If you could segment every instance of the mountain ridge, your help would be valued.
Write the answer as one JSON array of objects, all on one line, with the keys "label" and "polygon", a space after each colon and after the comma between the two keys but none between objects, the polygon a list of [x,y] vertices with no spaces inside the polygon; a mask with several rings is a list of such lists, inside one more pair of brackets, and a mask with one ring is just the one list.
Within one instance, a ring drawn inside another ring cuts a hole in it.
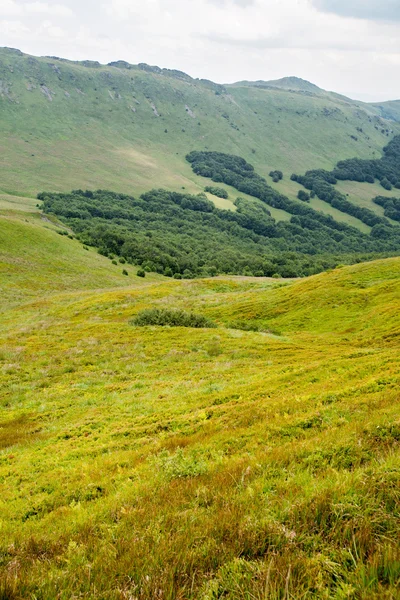
[{"label": "mountain ridge", "polygon": [[40,59],[48,59],[95,69],[107,67],[113,67],[128,70],[140,70],[151,73],[174,77],[185,81],[196,82],[202,82],[223,88],[236,87],[242,86],[251,87],[284,89],[288,91],[300,91],[321,94],[330,94],[364,105],[384,108],[387,104],[400,103],[400,99],[395,98],[380,102],[365,102],[360,100],[356,100],[346,95],[338,93],[332,90],[326,90],[306,79],[296,76],[286,76],[272,80],[241,80],[230,83],[221,83],[215,82],[206,78],[196,78],[181,70],[161,67],[157,65],[151,65],[145,62],[140,62],[136,64],[120,59],[104,63],[94,60],[82,59],[84,60],[76,60],[50,55],[30,55],[16,48],[6,47],[0,47],[0,51],[7,51],[19,56],[25,56]]},{"label": "mountain ridge", "polygon": [[37,58],[13,49],[0,49],[0,101],[2,109],[0,128],[3,149],[1,194],[34,196],[47,187],[50,178],[55,192],[76,188],[106,188],[137,194],[148,191],[149,184],[175,190],[185,187],[190,193],[204,191],[201,182],[193,176],[184,159],[188,151],[209,149],[236,154],[251,162],[262,175],[278,168],[286,173],[280,187],[284,193],[298,193],[288,180],[292,172],[300,173],[312,168],[333,168],[338,160],[355,157],[368,158],[378,157],[392,135],[400,132],[400,123],[383,119],[380,110],[373,105],[345,101],[328,93],[311,95],[274,88],[224,86],[205,80],[192,79],[181,72],[142,65],[123,68],[127,63],[116,61],[117,66],[105,66],[93,61],[75,62],[57,58]]}]

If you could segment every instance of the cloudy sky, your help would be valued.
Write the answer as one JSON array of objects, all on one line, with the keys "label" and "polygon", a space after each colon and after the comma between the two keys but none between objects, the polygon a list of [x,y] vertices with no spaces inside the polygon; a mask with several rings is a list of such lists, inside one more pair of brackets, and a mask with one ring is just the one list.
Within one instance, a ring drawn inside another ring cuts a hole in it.
[{"label": "cloudy sky", "polygon": [[62,0],[56,1],[0,0],[0,45],[18,48],[33,55],[53,55],[77,60],[90,59],[105,62],[121,59],[134,63],[145,62],[163,67],[180,69],[195,77],[208,78],[223,84],[244,79],[272,79],[292,75],[307,79],[326,89],[333,90],[358,99],[376,101],[400,98],[400,0]]}]

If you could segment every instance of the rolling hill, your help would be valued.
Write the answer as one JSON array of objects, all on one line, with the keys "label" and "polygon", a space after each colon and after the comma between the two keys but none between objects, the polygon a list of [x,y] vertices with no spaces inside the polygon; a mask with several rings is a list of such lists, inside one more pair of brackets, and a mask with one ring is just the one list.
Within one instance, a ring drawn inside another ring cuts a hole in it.
[{"label": "rolling hill", "polygon": [[[400,126],[395,102],[377,106],[355,102],[295,78],[225,86],[145,64],[73,62],[53,57],[35,58],[4,47],[0,52],[0,292],[0,600],[66,599],[108,600],[323,599],[396,599],[400,588],[399,508],[400,502],[399,338],[400,257],[374,259],[369,252],[398,253],[396,202],[385,200],[397,193],[397,145]],[[316,189],[314,196],[303,202],[297,192]],[[385,176],[392,177],[391,191],[377,182]],[[283,170],[283,179],[272,180],[269,171]],[[333,173],[342,176],[351,177],[332,184]],[[289,176],[296,171],[307,188]]]},{"label": "rolling hill", "polygon": [[312,84],[291,78],[280,82],[270,82],[264,89],[257,84],[218,85],[208,81],[193,79],[186,74],[141,64],[135,66],[122,61],[105,66],[89,61],[76,63],[52,57],[37,58],[4,47],[0,52],[0,82],[2,169],[1,193],[13,204],[13,195],[33,196],[47,187],[50,179],[55,192],[77,188],[104,188],[129,193],[141,193],[153,186],[176,190],[183,186],[190,192],[200,192],[203,186],[193,176],[183,157],[192,150],[215,150],[239,155],[252,163],[260,173],[265,175],[272,169],[281,169],[289,180],[290,173],[315,168],[332,168],[338,160],[355,157],[370,158],[380,155],[383,147],[394,133],[400,133],[400,123],[384,117],[380,108],[324,92]]},{"label": "rolling hill", "polygon": [[[39,273],[30,272],[20,284],[27,294],[3,313],[1,333],[0,408],[0,595],[8,599],[71,597],[118,600],[125,598],[200,599],[251,597],[340,598],[347,597],[396,598],[400,579],[398,535],[399,475],[399,309],[400,260],[396,258],[339,269],[296,282],[224,277],[191,281],[140,281],[120,289],[87,290],[55,289],[30,295]],[[135,326],[131,320],[145,309],[192,311],[215,322],[217,329]],[[113,281],[104,268],[96,273],[97,285],[120,285],[117,276]],[[58,236],[65,247],[77,242]],[[54,269],[60,268],[53,252]]]}]

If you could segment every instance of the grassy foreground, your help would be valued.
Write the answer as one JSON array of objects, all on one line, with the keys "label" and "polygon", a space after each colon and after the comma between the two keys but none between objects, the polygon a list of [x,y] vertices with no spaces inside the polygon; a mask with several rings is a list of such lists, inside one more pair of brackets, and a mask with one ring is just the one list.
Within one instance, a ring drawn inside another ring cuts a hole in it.
[{"label": "grassy foreground", "polygon": [[[304,280],[287,283],[266,279],[224,278],[189,281],[134,281],[136,285],[113,290],[72,292],[62,286],[47,296],[27,297],[4,308],[0,337],[0,599],[210,599],[315,598],[394,599],[400,597],[399,508],[400,504],[399,335],[400,259],[389,259],[340,269]],[[135,327],[129,321],[147,308],[191,310],[216,322],[219,328]],[[103,277],[91,287],[108,287]],[[20,289],[29,289],[27,274]],[[60,236],[62,243],[78,243]]]}]

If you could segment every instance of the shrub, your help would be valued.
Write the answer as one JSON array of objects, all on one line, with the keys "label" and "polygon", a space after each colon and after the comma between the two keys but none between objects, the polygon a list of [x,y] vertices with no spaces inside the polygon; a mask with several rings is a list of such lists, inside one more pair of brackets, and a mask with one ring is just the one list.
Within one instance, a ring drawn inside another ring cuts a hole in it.
[{"label": "shrub", "polygon": [[128,271],[125,269],[123,269],[122,274],[126,276],[128,276]]},{"label": "shrub", "polygon": [[227,191],[223,188],[215,186],[205,186],[204,191],[221,198],[224,199],[228,199],[229,196]]},{"label": "shrub", "polygon": [[146,271],[145,273],[144,269],[139,269],[137,272],[137,276],[140,277],[144,278],[146,275]]},{"label": "shrub", "polygon": [[306,192],[303,190],[299,190],[297,195],[298,199],[305,202],[309,202],[310,198],[310,195]]},{"label": "shrub", "polygon": [[391,190],[392,188],[392,184],[390,182],[387,178],[383,178],[380,183],[380,184],[383,188],[387,190]]},{"label": "shrub", "polygon": [[200,315],[179,310],[174,310],[154,308],[141,311],[132,319],[130,323],[137,326],[144,326],[151,325],[177,327],[206,328],[215,328],[216,324],[206,317]]},{"label": "shrub", "polygon": [[270,172],[269,175],[273,180],[276,183],[283,179],[283,175],[282,171],[278,170],[274,170]]}]

